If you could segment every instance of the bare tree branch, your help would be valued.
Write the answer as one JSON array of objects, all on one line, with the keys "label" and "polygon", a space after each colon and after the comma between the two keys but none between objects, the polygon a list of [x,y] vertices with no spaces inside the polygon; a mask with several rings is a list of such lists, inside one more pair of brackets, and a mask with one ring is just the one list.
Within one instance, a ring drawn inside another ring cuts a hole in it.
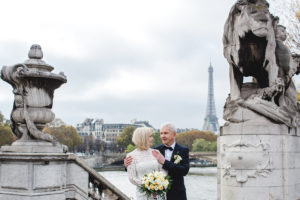
[{"label": "bare tree branch", "polygon": [[280,24],[284,25],[286,27],[287,33],[287,37],[286,44],[290,49],[293,54],[300,54],[300,0],[271,0],[269,1],[270,5],[270,9],[273,14],[274,15],[279,17],[280,19]]}]

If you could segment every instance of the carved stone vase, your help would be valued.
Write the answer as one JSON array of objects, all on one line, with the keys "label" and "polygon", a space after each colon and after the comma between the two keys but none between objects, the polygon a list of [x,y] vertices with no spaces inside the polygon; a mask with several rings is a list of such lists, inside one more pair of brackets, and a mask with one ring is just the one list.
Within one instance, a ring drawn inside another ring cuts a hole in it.
[{"label": "carved stone vase", "polygon": [[42,131],[46,124],[54,120],[55,116],[51,110],[53,103],[54,90],[61,86],[62,84],[67,82],[66,76],[63,73],[55,74],[51,72],[54,68],[43,61],[43,53],[39,45],[32,45],[28,55],[30,58],[21,64],[17,64],[13,66],[3,66],[1,73],[1,78],[13,86],[14,100],[13,109],[11,115],[11,127],[13,132],[18,139],[12,146],[5,146],[1,148],[1,151],[41,152],[60,152],[65,150],[52,135],[42,132]]}]

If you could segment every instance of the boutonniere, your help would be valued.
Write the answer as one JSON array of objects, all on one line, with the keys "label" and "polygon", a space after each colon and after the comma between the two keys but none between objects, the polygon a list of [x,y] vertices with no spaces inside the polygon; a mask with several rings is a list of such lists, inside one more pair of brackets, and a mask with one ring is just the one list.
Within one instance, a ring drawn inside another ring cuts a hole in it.
[{"label": "boutonniere", "polygon": [[176,164],[181,163],[179,162],[183,159],[182,158],[180,155],[176,154],[175,156],[174,154],[174,159],[175,159],[174,163]]}]

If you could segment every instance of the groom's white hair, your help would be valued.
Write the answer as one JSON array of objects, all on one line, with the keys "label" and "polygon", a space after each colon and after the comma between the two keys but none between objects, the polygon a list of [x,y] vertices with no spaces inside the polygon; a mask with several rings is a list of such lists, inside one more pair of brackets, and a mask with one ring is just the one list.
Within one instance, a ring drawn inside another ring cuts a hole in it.
[{"label": "groom's white hair", "polygon": [[166,122],[167,123],[163,123],[161,126],[161,129],[165,127],[169,128],[171,131],[176,133],[177,131],[177,130],[174,124],[170,123],[171,122]]}]

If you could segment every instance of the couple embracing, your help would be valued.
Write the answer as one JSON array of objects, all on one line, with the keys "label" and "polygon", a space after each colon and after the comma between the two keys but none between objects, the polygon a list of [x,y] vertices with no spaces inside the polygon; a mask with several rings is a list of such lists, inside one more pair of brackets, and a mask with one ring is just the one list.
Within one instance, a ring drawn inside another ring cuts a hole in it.
[{"label": "couple embracing", "polygon": [[137,200],[147,200],[160,199],[160,197],[151,196],[150,198],[140,190],[143,180],[144,175],[154,171],[161,171],[168,175],[171,179],[171,187],[166,193],[167,200],[186,200],[186,190],[184,184],[184,176],[189,172],[189,149],[176,143],[175,139],[176,137],[176,127],[172,124],[168,123],[161,126],[160,135],[163,144],[152,149],[151,148],[154,139],[152,135],[153,129],[144,127],[142,128],[138,128],[134,131],[132,139],[133,142],[138,148],[128,154],[124,162],[125,167],[127,167],[130,182],[137,186],[136,197]]}]

